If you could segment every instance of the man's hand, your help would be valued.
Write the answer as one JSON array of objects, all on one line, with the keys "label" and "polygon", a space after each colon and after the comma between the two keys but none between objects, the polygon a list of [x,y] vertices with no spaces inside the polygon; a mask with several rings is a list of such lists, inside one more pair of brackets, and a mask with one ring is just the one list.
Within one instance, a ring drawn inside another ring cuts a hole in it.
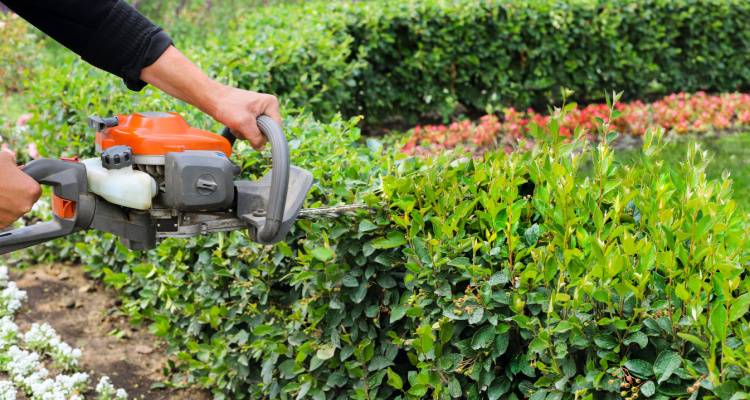
[{"label": "man's hand", "polygon": [[281,124],[278,99],[274,96],[225,86],[222,95],[217,98],[215,109],[212,115],[217,121],[230,128],[237,138],[248,140],[255,149],[259,150],[266,144],[266,138],[259,130],[255,119],[261,115],[266,115]]},{"label": "man's hand", "polygon": [[255,149],[261,149],[267,140],[260,132],[256,123],[257,117],[264,114],[280,123],[281,119],[278,100],[274,96],[230,87],[219,83],[211,79],[174,47],[169,47],[154,63],[141,71],[141,79],[170,95],[187,102],[195,106],[232,130],[235,135],[242,139],[247,139]]},{"label": "man's hand", "polygon": [[0,182],[2,182],[2,190],[0,190],[0,227],[6,227],[31,210],[33,206],[39,198],[41,194],[41,189],[38,183],[32,178],[23,172],[16,165],[15,157],[10,152],[4,151],[0,151]]}]

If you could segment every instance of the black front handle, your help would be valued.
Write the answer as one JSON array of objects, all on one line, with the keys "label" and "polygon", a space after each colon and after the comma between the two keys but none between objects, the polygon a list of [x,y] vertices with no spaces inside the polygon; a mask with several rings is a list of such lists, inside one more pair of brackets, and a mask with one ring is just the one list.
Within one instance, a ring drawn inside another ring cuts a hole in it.
[{"label": "black front handle", "polygon": [[[286,203],[290,169],[290,158],[288,144],[282,129],[280,125],[268,116],[262,115],[257,118],[257,124],[260,131],[267,139],[271,146],[272,159],[271,182],[267,205],[265,222],[258,232],[258,238],[260,242],[270,242],[276,237],[281,227]],[[230,144],[234,144],[236,138],[229,128],[225,128],[221,135],[229,140]]]},{"label": "black front handle", "polygon": [[75,202],[76,208],[75,215],[68,220],[55,215],[52,221],[40,223],[9,231],[0,232],[0,255],[28,247],[70,234],[78,229],[87,227],[93,216],[93,206],[91,198],[86,195],[87,191],[86,169],[83,164],[54,159],[39,159],[31,162],[23,167],[21,170],[41,184],[52,186],[56,197]]}]

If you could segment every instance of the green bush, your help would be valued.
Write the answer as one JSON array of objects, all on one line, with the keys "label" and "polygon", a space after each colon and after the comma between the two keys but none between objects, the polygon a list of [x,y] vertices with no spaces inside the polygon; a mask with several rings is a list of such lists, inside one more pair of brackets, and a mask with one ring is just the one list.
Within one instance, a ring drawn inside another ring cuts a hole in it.
[{"label": "green bush", "polygon": [[[573,89],[578,102],[602,101],[604,91],[623,90],[626,98],[640,98],[684,91],[736,91],[750,88],[750,30],[745,22],[750,18],[750,3],[740,0],[654,0],[646,1],[556,0],[512,1],[490,0],[382,0],[357,3],[314,3],[301,6],[270,8],[238,18],[239,32],[220,39],[227,51],[236,53],[237,80],[246,87],[269,90],[324,117],[341,109],[348,115],[365,115],[367,123],[377,124],[397,117],[412,123],[421,117],[433,115],[448,116],[457,111],[487,111],[510,105],[520,108],[532,106],[543,109],[560,101],[562,88]],[[259,68],[267,69],[263,75],[246,74]]]},{"label": "green bush", "polygon": [[[659,399],[692,397],[729,399],[733,394],[750,390],[747,317],[750,303],[744,216],[736,211],[729,180],[707,181],[705,155],[696,146],[689,150],[685,162],[675,169],[659,160],[660,135],[648,135],[639,168],[617,164],[605,142],[595,147],[580,141],[559,142],[554,122],[550,132],[537,132],[538,147],[526,153],[489,152],[482,161],[447,155],[432,159],[394,157],[375,141],[360,145],[356,121],[336,120],[327,125],[300,118],[287,121],[295,162],[313,171],[316,181],[308,205],[367,202],[374,212],[337,220],[300,221],[287,242],[268,248],[249,243],[244,234],[214,235],[193,240],[167,240],[150,253],[128,252],[111,237],[92,234],[75,247],[88,269],[125,295],[123,307],[135,321],[152,321],[153,332],[167,340],[178,361],[176,373],[214,390],[217,398],[313,398],[317,399],[452,398],[616,399],[636,393]],[[246,147],[242,151],[245,174],[256,175],[264,168]]]}]

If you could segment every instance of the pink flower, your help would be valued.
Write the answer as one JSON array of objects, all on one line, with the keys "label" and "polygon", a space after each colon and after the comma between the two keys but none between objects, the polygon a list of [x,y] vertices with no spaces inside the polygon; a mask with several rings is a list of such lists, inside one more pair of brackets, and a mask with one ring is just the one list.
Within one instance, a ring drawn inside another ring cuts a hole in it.
[{"label": "pink flower", "polygon": [[27,150],[29,157],[35,160],[41,157],[39,153],[35,142],[32,142],[28,144],[27,149]]},{"label": "pink flower", "polygon": [[28,122],[33,116],[33,114],[29,113],[24,114],[20,115],[16,122],[16,126],[25,126]]}]

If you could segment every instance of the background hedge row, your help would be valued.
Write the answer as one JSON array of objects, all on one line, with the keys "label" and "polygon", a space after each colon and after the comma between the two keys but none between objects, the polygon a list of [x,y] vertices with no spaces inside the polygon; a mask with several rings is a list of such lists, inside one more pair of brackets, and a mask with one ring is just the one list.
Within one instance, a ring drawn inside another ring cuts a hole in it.
[{"label": "background hedge row", "polygon": [[682,91],[732,91],[750,88],[750,3],[742,0],[569,0],[502,1],[498,0],[423,0],[319,4],[270,9],[259,19],[257,15],[238,18],[237,30],[218,40],[221,48],[232,55],[230,65],[238,82],[244,86],[272,91],[324,117],[340,110],[349,115],[366,115],[366,122],[379,123],[398,116],[411,123],[423,116],[447,116],[458,111],[474,112],[492,110],[505,106],[545,108],[560,101],[562,88],[573,89],[579,102],[602,101],[605,91],[624,91],[624,99],[649,97]]}]

